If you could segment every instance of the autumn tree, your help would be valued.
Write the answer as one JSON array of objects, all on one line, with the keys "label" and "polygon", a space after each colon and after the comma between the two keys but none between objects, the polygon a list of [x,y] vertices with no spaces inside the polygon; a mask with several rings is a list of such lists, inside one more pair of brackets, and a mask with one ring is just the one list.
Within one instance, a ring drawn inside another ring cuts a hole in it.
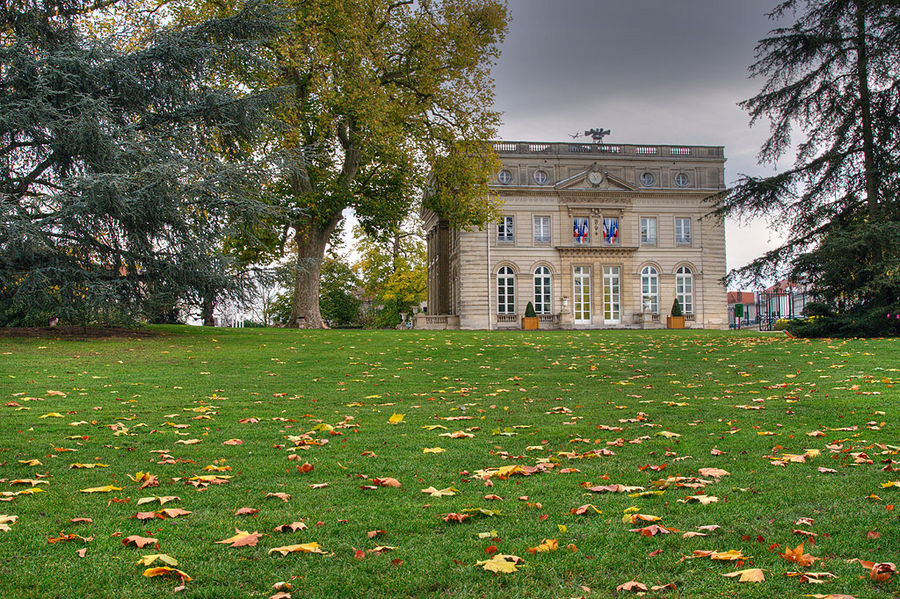
[{"label": "autumn tree", "polygon": [[[826,311],[844,322],[830,321],[843,334],[876,334],[886,331],[885,315],[900,308],[900,115],[900,5],[890,0],[785,0],[769,14],[774,19],[796,18],[793,24],[775,29],[757,45],[757,62],[749,68],[752,75],[766,80],[760,93],[740,104],[750,113],[751,123],[769,119],[772,132],[760,151],[760,161],[774,163],[797,148],[793,167],[768,177],[745,177],[724,196],[718,212],[742,218],[768,217],[775,227],[788,232],[786,243],[730,274],[730,279],[761,281],[788,274],[811,285],[814,293],[826,303]],[[824,320],[817,325],[818,332],[827,333],[831,327]]]},{"label": "autumn tree", "polygon": [[401,322],[400,313],[412,313],[414,308],[426,299],[426,245],[420,234],[421,225],[417,219],[411,218],[379,237],[365,234],[359,226],[355,232],[358,239],[356,249],[360,255],[355,267],[365,294],[372,300],[373,324],[377,327],[393,327]]},{"label": "autumn tree", "polygon": [[352,208],[365,231],[376,234],[392,228],[417,207],[433,168],[431,205],[459,226],[483,224],[491,218],[487,179],[497,162],[485,141],[493,136],[500,117],[490,108],[493,90],[489,73],[507,24],[504,0],[286,0],[289,30],[273,48],[278,67],[260,78],[260,85],[291,90],[279,113],[283,128],[266,146],[284,166],[273,186],[279,197],[279,207],[289,215],[280,222],[285,241],[290,241],[296,273],[289,326],[322,327],[319,303],[320,272],[327,242],[348,208]]},{"label": "autumn tree", "polygon": [[238,8],[233,16],[202,21],[191,27],[155,31],[129,47],[93,34],[86,24],[97,11],[115,4],[112,0],[52,0],[4,4],[0,11],[0,207],[0,324],[41,324],[50,316],[81,323],[132,320],[157,307],[170,315],[179,298],[210,285],[230,284],[219,250],[229,219],[237,215],[250,222],[267,209],[253,197],[262,174],[245,152],[270,101],[240,89],[215,84],[233,61],[259,61],[259,46],[277,32],[277,23],[268,9],[258,3]]}]

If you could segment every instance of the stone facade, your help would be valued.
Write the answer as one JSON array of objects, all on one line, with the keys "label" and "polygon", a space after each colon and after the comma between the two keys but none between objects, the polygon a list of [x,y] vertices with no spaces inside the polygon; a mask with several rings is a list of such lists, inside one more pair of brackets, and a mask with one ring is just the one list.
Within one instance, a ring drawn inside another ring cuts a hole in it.
[{"label": "stone facade", "polygon": [[726,291],[719,280],[726,274],[724,222],[707,215],[711,208],[708,198],[724,189],[724,148],[697,146],[651,146],[578,143],[497,142],[493,143],[503,165],[491,186],[502,201],[501,223],[482,230],[461,231],[450,228],[432,212],[423,212],[428,249],[428,313],[417,317],[417,328],[518,329],[529,300],[536,306],[542,328],[663,328],[677,294],[682,303],[688,327],[727,328]]}]

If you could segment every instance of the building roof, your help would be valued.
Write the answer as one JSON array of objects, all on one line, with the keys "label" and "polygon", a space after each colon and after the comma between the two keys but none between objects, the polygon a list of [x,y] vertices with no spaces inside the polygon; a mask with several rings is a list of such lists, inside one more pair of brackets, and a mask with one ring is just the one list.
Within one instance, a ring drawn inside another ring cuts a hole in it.
[{"label": "building roof", "polygon": [[727,291],[727,304],[755,304],[755,295],[753,292],[739,291]]},{"label": "building roof", "polygon": [[765,289],[765,293],[781,293],[789,291],[796,288],[801,290],[804,286],[800,283],[786,278],[777,282],[771,286]]}]

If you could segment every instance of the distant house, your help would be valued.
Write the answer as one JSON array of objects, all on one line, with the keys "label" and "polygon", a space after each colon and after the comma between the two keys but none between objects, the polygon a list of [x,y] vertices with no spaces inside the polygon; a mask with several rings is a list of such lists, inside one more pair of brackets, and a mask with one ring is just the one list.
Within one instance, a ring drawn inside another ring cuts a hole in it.
[{"label": "distant house", "polygon": [[727,291],[727,305],[729,324],[729,328],[738,328],[751,325],[756,324],[757,320],[757,311],[756,294],[753,292],[739,291]]}]

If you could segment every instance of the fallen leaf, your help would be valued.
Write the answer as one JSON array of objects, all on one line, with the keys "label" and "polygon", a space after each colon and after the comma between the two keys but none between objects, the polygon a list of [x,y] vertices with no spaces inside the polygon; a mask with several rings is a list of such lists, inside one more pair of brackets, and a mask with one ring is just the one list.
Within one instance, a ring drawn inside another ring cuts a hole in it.
[{"label": "fallen leaf", "polygon": [[141,557],[138,561],[138,565],[142,565],[149,566],[158,560],[167,565],[172,566],[177,566],[178,564],[177,560],[173,557],[166,554],[149,554]]},{"label": "fallen leaf", "polygon": [[626,591],[637,592],[647,592],[648,590],[647,586],[642,583],[632,580],[631,580],[616,587],[616,592]]},{"label": "fallen leaf", "polygon": [[544,539],[539,545],[535,547],[531,547],[527,548],[527,552],[532,554],[539,553],[549,552],[558,550],[558,543],[557,539]]},{"label": "fallen leaf", "polygon": [[144,537],[137,535],[132,535],[127,537],[122,540],[122,544],[126,546],[132,544],[139,548],[158,543],[158,539],[149,537]]},{"label": "fallen leaf", "polygon": [[453,513],[449,513],[442,516],[442,519],[446,522],[455,522],[460,523],[472,516],[467,514]]},{"label": "fallen leaf", "polygon": [[444,489],[439,490],[432,486],[421,490],[422,493],[426,493],[433,497],[452,496],[456,494],[459,491],[453,487],[449,487]]},{"label": "fallen leaf", "polygon": [[518,570],[516,564],[522,562],[521,558],[512,555],[498,554],[490,559],[476,562],[475,567],[481,566],[485,570],[497,573],[512,573]]},{"label": "fallen leaf", "polygon": [[227,544],[231,547],[256,546],[259,538],[264,535],[255,531],[252,533],[235,528],[236,534],[233,536],[223,540],[216,541],[217,544]]},{"label": "fallen leaf", "polygon": [[765,580],[763,570],[755,568],[753,569],[748,569],[722,574],[725,577],[740,577],[738,582],[761,582]]},{"label": "fallen leaf", "polygon": [[592,504],[584,504],[584,505],[574,508],[568,512],[568,514],[575,515],[583,515],[587,513],[591,510],[599,514],[603,512]]},{"label": "fallen leaf", "polygon": [[785,552],[779,554],[781,557],[790,562],[796,563],[801,566],[806,567],[812,565],[817,558],[803,552],[803,542],[794,549],[786,548]]},{"label": "fallen leaf", "polygon": [[193,580],[191,577],[182,571],[166,566],[149,568],[143,572],[143,576],[147,577],[166,576],[164,577],[172,576],[176,576],[180,579],[182,583]]},{"label": "fallen leaf", "polygon": [[701,476],[705,476],[714,478],[718,478],[730,475],[728,471],[722,469],[716,468],[702,468],[697,471]]},{"label": "fallen leaf", "polygon": [[81,489],[80,492],[85,493],[105,493],[115,491],[124,490],[120,487],[116,487],[112,485],[106,485],[106,486]]},{"label": "fallen leaf", "polygon": [[290,553],[305,553],[326,554],[326,552],[322,550],[317,542],[313,542],[309,543],[290,545],[273,548],[268,551],[269,554],[274,553],[278,553],[284,556]]},{"label": "fallen leaf", "polygon": [[397,479],[389,477],[383,478],[376,478],[372,480],[376,485],[381,486],[398,488],[401,487],[401,483]]},{"label": "fallen leaf", "polygon": [[302,530],[307,529],[307,525],[302,522],[296,521],[289,524],[286,524],[275,527],[273,530],[277,532],[285,532],[289,531],[294,532],[298,530]]}]

